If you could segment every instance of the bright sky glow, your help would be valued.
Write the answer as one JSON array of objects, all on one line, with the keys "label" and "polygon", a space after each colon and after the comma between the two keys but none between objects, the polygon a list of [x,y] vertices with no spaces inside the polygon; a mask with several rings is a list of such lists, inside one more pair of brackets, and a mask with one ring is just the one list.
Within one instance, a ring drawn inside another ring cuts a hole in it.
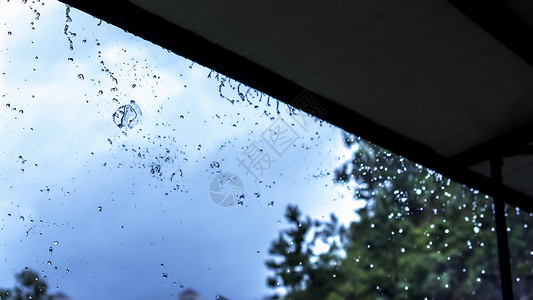
[{"label": "bright sky glow", "polygon": [[[266,286],[267,271],[264,265],[270,243],[286,225],[283,215],[288,203],[298,204],[304,213],[325,220],[333,211],[345,225],[356,218],[354,211],[360,204],[353,200],[353,188],[332,183],[334,169],[351,157],[354,150],[344,147],[341,129],[297,112],[306,125],[298,129],[299,138],[257,180],[240,165],[237,158],[275,122],[294,122],[283,103],[278,116],[274,99],[254,98],[252,105],[242,100],[232,103],[218,96],[219,81],[208,77],[209,70],[74,9],[70,10],[71,23],[66,20],[65,5],[54,1],[0,1],[0,241],[0,287],[13,287],[15,273],[27,266],[42,274],[54,290],[63,291],[73,299],[176,299],[181,287],[197,289],[206,299],[213,299],[217,293],[233,299],[258,299],[271,293]],[[242,180],[245,196],[242,206],[220,207],[210,199],[210,185],[219,173],[233,173]],[[118,128],[113,121],[113,113],[133,99],[143,112],[141,122],[130,129]],[[227,87],[228,97],[239,98]]]}]

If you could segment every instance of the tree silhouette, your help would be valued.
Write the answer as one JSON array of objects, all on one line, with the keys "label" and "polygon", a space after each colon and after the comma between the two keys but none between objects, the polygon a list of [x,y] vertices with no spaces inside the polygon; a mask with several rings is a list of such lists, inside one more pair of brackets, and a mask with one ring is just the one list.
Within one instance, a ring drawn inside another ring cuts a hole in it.
[{"label": "tree silhouette", "polygon": [[[497,246],[492,209],[492,200],[476,191],[365,141],[346,135],[346,146],[357,146],[353,158],[334,172],[338,184],[357,183],[358,188],[355,192],[354,199],[365,200],[365,206],[357,212],[361,220],[352,222],[348,229],[338,225],[334,214],[327,224],[301,217],[301,213],[296,206],[288,206],[286,217],[292,227],[281,232],[278,238],[271,243],[270,254],[276,258],[267,261],[265,265],[275,273],[266,281],[272,288],[283,287],[287,290],[284,299],[425,299],[500,299]],[[515,276],[524,280],[531,280],[533,276],[533,264],[526,249],[533,244],[533,237],[523,226],[509,232],[511,254],[516,260]],[[315,241],[319,238],[329,242],[331,248],[326,253],[316,254],[312,251]],[[525,224],[527,217],[531,214],[508,214],[508,223]],[[516,294],[531,295],[522,285]]]},{"label": "tree silhouette", "polygon": [[19,285],[11,289],[0,289],[0,299],[5,300],[24,300],[28,299],[37,300],[51,300],[54,298],[47,294],[48,285],[44,280],[40,278],[38,273],[27,268],[26,269],[15,275]]}]

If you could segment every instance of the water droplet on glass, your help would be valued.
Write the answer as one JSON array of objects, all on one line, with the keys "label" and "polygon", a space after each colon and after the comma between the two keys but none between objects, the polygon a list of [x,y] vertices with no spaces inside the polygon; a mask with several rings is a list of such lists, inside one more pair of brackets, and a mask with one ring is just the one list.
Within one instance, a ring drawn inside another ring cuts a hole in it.
[{"label": "water droplet on glass", "polygon": [[10,31],[8,31],[8,35],[12,35],[12,32]]},{"label": "water droplet on glass", "polygon": [[159,265],[163,268],[164,266],[164,264]]},{"label": "water droplet on glass", "polygon": [[24,216],[20,216],[20,220],[23,221],[25,220]]},{"label": "water droplet on glass", "polygon": [[139,123],[142,115],[140,108],[135,102],[136,101],[131,100],[129,104],[121,106],[117,110],[113,115],[113,120],[116,125],[120,128],[127,127],[131,129],[134,126]]},{"label": "water droplet on glass", "polygon": [[180,115],[180,119],[184,119],[184,115]]},{"label": "water droplet on glass", "polygon": [[50,261],[47,262],[48,265],[52,265],[52,262]]},{"label": "water droplet on glass", "polygon": [[135,88],[136,86],[136,84],[132,84],[132,88]]},{"label": "water droplet on glass", "polygon": [[53,253],[53,248],[51,247],[49,247],[49,252],[52,253]]},{"label": "water droplet on glass", "polygon": [[166,273],[162,273],[163,278],[168,278],[168,274]]},{"label": "water droplet on glass", "polygon": [[54,241],[53,243],[54,245],[58,245],[60,243],[58,241]]},{"label": "water droplet on glass", "polygon": [[84,79],[84,75],[82,74],[78,74],[78,78],[82,80]]},{"label": "water droplet on glass", "polygon": [[6,105],[7,108],[10,108],[11,105],[8,103]]},{"label": "water droplet on glass", "polygon": [[102,206],[98,206],[98,212],[101,213],[102,211]]},{"label": "water droplet on glass", "polygon": [[255,253],[260,254],[261,252],[259,250]]},{"label": "water droplet on glass", "polygon": [[274,201],[272,201],[268,203],[268,205],[269,207],[273,207],[274,203]]},{"label": "water droplet on glass", "polygon": [[66,273],[69,273],[71,271],[68,269],[66,269]]}]

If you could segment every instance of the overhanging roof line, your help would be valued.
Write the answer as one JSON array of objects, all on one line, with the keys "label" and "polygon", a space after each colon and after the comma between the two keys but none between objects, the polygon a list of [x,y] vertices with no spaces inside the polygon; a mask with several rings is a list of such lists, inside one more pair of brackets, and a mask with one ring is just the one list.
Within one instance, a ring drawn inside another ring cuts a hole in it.
[{"label": "overhanging roof line", "polygon": [[[138,7],[125,0],[113,1],[95,0],[91,1],[77,0],[60,0],[63,2],[84,11],[149,41],[241,82],[287,103],[291,102],[304,88],[243,57],[221,47],[199,36]],[[420,143],[385,127],[322,96],[311,93],[325,110],[326,114],[322,119],[400,155],[436,171],[456,181],[460,182],[489,195],[493,195],[496,189],[492,181],[486,177],[454,163],[449,159]],[[533,198],[511,188],[500,186],[507,196],[506,201],[527,211],[533,212]]]},{"label": "overhanging roof line", "polygon": [[510,13],[508,8],[502,4],[506,1],[490,0],[447,0],[454,6],[472,20],[529,64],[533,67],[533,43],[530,42],[533,35],[533,31],[519,21]]},{"label": "overhanging roof line", "polygon": [[457,166],[470,167],[486,161],[495,156],[502,156],[502,157],[521,154],[530,148],[524,148],[525,144],[533,140],[533,121],[518,128],[498,136],[490,140],[469,149],[453,156],[450,158]]}]

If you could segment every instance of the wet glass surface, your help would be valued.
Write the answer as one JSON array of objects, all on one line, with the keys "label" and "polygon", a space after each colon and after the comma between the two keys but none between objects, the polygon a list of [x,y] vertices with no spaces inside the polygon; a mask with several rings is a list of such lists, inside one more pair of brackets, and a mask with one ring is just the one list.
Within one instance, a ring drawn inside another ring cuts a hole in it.
[{"label": "wet glass surface", "polygon": [[[0,229],[0,288],[9,289],[35,277],[48,285],[47,294],[64,293],[72,299],[177,299],[180,294],[197,293],[208,299],[263,299],[278,293],[292,299],[499,298],[497,255],[491,199],[289,106],[244,85],[55,1],[0,1],[0,9]],[[325,112],[308,94],[303,93],[289,102]]]}]

